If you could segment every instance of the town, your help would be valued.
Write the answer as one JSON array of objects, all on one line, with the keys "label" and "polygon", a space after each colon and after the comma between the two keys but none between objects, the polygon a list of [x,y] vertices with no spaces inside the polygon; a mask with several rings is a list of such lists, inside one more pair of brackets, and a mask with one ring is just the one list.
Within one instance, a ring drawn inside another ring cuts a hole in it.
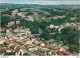
[{"label": "town", "polygon": [[7,55],[14,56],[12,55],[19,56],[63,56],[61,55],[75,56],[79,54],[79,40],[80,36],[79,38],[80,30],[80,18],[79,13],[80,15],[80,9],[66,8],[56,8],[52,7],[54,8],[48,7],[50,8],[46,7],[38,7],[34,8],[4,8],[0,10],[1,14],[1,22],[0,33],[1,31],[0,36],[0,55]]}]

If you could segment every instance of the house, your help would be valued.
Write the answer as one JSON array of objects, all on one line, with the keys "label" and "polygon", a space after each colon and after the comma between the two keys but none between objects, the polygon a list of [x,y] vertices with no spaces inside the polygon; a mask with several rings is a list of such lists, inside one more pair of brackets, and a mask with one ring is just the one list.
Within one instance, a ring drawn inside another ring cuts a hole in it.
[{"label": "house", "polygon": [[57,54],[57,50],[53,50],[52,53],[52,55],[56,55]]},{"label": "house", "polygon": [[54,28],[54,24],[53,26],[51,23],[50,28]]},{"label": "house", "polygon": [[73,55],[68,51],[62,51],[64,54],[69,55]]},{"label": "house", "polygon": [[37,44],[37,46],[39,42],[35,39],[32,39],[32,43]]},{"label": "house", "polygon": [[20,36],[20,40],[23,40],[25,38],[21,37]]},{"label": "house", "polygon": [[11,53],[13,51],[9,48],[5,49],[8,51],[5,52]]},{"label": "house", "polygon": [[3,57],[5,52],[6,53],[7,50],[5,50],[7,49],[3,47],[2,49],[0,46],[0,54],[1,52]]},{"label": "house", "polygon": [[15,23],[16,22],[12,21],[7,24],[9,25],[14,25]]},{"label": "house", "polygon": [[25,46],[28,48],[34,48],[36,46],[33,44],[26,44]]},{"label": "house", "polygon": [[35,47],[27,49],[32,52],[39,50]]},{"label": "house", "polygon": [[[17,33],[17,36],[20,37],[22,36],[22,33]],[[19,30],[14,30],[17,31]]]},{"label": "house", "polygon": [[0,40],[0,45],[4,44],[5,40]]},{"label": "house", "polygon": [[63,25],[60,25],[58,29],[58,32],[61,33],[61,30],[64,28]]},{"label": "house", "polygon": [[62,29],[60,28],[59,28],[58,31],[60,34]]},{"label": "house", "polygon": [[42,47],[46,46],[45,45],[44,43],[40,42],[39,41],[39,45]]},{"label": "house", "polygon": [[28,38],[26,37],[28,36],[23,36],[24,39]]},{"label": "house", "polygon": [[78,23],[75,24],[79,26],[80,26],[80,22]]},{"label": "house", "polygon": [[68,46],[64,46],[60,48],[60,51],[65,51],[69,49],[69,47]]},{"label": "house", "polygon": [[31,35],[31,33],[32,32],[28,31],[28,34]]},{"label": "house", "polygon": [[30,41],[30,39],[28,38],[24,41]]},{"label": "house", "polygon": [[38,45],[39,42],[36,40],[34,40],[33,43]]},{"label": "house", "polygon": [[32,42],[36,40],[37,39],[32,39]]},{"label": "house", "polygon": [[53,51],[49,51],[48,53],[51,57]]},{"label": "house", "polygon": [[7,29],[10,31],[12,31],[12,28]]},{"label": "house", "polygon": [[21,22],[19,21],[12,21],[7,24],[11,26],[12,25],[19,24]]},{"label": "house", "polygon": [[64,26],[66,27],[70,26],[70,23],[65,23]]},{"label": "house", "polygon": [[13,45],[15,44],[11,43],[10,43],[8,47],[12,46]]},{"label": "house", "polygon": [[9,45],[13,42],[5,41],[4,45],[7,47],[9,47]]},{"label": "house", "polygon": [[67,46],[63,46],[64,49],[69,49],[69,47]]},{"label": "house", "polygon": [[54,26],[55,29],[58,29],[60,27],[58,26]]},{"label": "house", "polygon": [[5,32],[5,30],[1,28],[0,27],[0,32]]},{"label": "house", "polygon": [[16,28],[15,30],[14,28],[14,32],[26,32],[24,30],[20,28]]},{"label": "house", "polygon": [[11,31],[7,29],[6,28],[6,33],[9,33]]},{"label": "house", "polygon": [[16,24],[19,24],[20,22],[21,21],[16,21]]},{"label": "house", "polygon": [[15,40],[19,40],[19,38],[15,36],[13,36],[14,41]]},{"label": "house", "polygon": [[57,48],[61,51],[65,51],[69,49],[69,47],[67,46],[61,46],[63,47],[59,46]]},{"label": "house", "polygon": [[32,41],[27,41],[26,44],[32,44]]},{"label": "house", "polygon": [[62,46],[57,46],[57,49],[60,49],[61,47]]},{"label": "house", "polygon": [[37,48],[39,51],[44,53],[46,51],[41,48],[43,47],[37,47]]},{"label": "house", "polygon": [[7,38],[13,38],[13,36],[14,35],[11,34],[7,35]]},{"label": "house", "polygon": [[57,50],[57,54],[59,55],[63,55],[65,53],[61,52],[63,51]]}]

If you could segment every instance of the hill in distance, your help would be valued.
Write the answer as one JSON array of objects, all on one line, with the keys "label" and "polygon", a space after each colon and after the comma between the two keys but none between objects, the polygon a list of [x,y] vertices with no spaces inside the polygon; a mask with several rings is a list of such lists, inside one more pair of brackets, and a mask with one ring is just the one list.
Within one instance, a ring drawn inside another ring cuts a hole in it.
[{"label": "hill in distance", "polygon": [[5,3],[1,3],[0,6],[0,8],[29,8],[42,7],[55,7],[68,8],[80,8],[80,5],[64,5],[66,4],[62,5],[44,5],[32,4],[17,4]]}]

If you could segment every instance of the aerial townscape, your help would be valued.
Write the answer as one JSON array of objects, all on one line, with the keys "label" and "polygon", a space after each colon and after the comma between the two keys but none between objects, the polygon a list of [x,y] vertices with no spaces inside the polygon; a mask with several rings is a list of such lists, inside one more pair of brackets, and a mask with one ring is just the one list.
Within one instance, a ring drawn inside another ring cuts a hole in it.
[{"label": "aerial townscape", "polygon": [[[74,6],[71,8],[63,6],[58,7],[54,6],[55,7],[48,5],[47,6],[41,5],[20,5],[20,6],[15,4],[15,6],[12,4],[11,6],[7,4],[6,5],[8,6],[3,7],[0,9],[1,15],[1,20],[0,25],[1,23],[0,32],[0,55],[3,56],[8,56],[6,55],[13,56],[63,56],[61,55],[68,56],[75,56],[79,55],[79,46],[80,30],[80,8],[75,8]],[[2,4],[1,6],[5,5],[6,4]],[[25,6],[27,7],[22,7]]]}]

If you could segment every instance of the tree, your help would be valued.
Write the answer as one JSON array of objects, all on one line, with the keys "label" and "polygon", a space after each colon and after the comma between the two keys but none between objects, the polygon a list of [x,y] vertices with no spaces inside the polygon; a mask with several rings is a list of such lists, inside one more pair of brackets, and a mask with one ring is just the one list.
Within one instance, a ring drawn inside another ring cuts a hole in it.
[{"label": "tree", "polygon": [[54,38],[52,37],[54,36],[48,33],[43,33],[39,36],[42,40],[43,37],[46,41],[47,40]]},{"label": "tree", "polygon": [[76,29],[71,27],[67,27],[67,28],[62,29],[62,34],[66,37],[62,40],[65,42],[69,45],[70,49],[68,49],[72,52],[77,52],[78,54],[79,50],[79,31]]},{"label": "tree", "polygon": [[5,16],[1,16],[1,27],[5,27],[8,23],[9,22],[11,21],[10,17]]},{"label": "tree", "polygon": [[72,27],[67,27],[61,30],[62,34],[69,35],[73,34],[73,32],[74,32]]},{"label": "tree", "polygon": [[49,27],[50,22],[47,22],[43,20],[37,24],[39,25],[42,29],[45,29],[48,25]]},{"label": "tree", "polygon": [[69,45],[69,51],[73,53],[74,52],[79,53],[79,47],[77,45],[73,44],[74,45]]},{"label": "tree", "polygon": [[63,34],[57,33],[54,35],[54,39],[60,41],[61,39],[61,42],[63,38],[62,35]]}]

